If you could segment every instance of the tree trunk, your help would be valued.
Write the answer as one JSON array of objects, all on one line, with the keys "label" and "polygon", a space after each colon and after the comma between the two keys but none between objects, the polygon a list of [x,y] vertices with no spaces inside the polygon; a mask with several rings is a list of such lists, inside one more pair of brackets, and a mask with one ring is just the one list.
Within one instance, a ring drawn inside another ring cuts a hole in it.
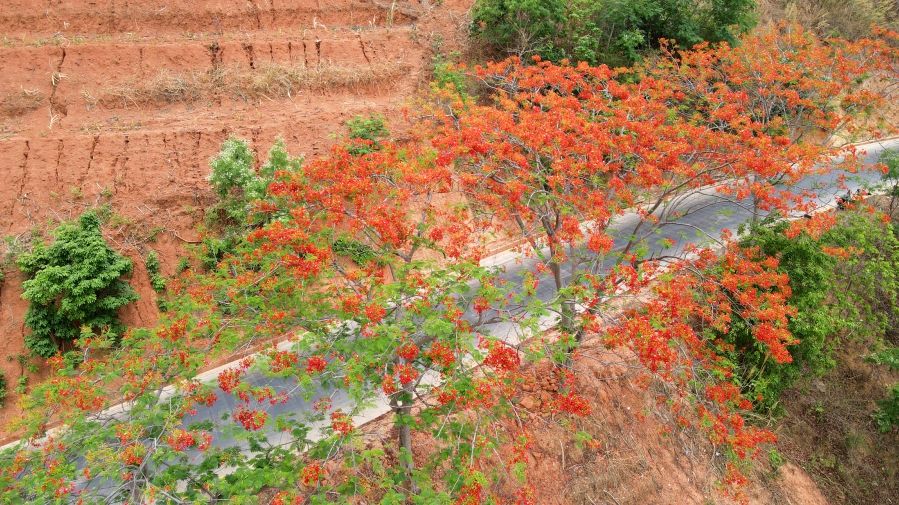
[{"label": "tree trunk", "polygon": [[[561,318],[560,325],[564,332],[574,332],[574,301],[567,297],[562,297],[560,310],[561,312]],[[550,271],[552,272],[557,294],[565,287],[561,276],[561,265],[554,261],[549,262]]]},{"label": "tree trunk", "polygon": [[[415,469],[413,453],[411,429],[409,425],[404,422],[400,422],[400,417],[406,418],[411,415],[411,400],[406,401],[401,405],[399,400],[392,398],[390,404],[396,419],[395,423],[398,430],[398,441],[400,452],[405,452],[407,457],[400,456],[400,462],[403,468],[412,494],[418,494],[420,490],[413,479],[413,474]],[[412,395],[402,395],[410,397]]]},{"label": "tree trunk", "polygon": [[[750,196],[752,199],[752,214],[750,224],[751,227],[753,227],[758,223],[759,211],[759,206],[758,197],[750,189]],[[752,182],[754,187],[756,182],[756,178],[754,175]]]}]

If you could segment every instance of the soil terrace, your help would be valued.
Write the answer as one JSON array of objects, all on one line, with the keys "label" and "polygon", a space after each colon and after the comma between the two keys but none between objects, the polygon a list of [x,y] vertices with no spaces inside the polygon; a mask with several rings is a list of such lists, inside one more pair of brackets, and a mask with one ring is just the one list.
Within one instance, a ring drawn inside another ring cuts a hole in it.
[{"label": "soil terrace", "polygon": [[270,0],[197,0],[193,1],[121,0],[102,0],[87,2],[79,0],[7,0],[4,13],[0,13],[0,30],[8,37],[35,41],[63,31],[82,36],[134,33],[170,34],[217,33],[249,30],[278,29],[288,30],[319,25],[336,26],[384,25],[390,23],[407,23],[419,16],[415,6],[402,2],[383,2],[360,0],[302,0],[289,2]]},{"label": "soil terrace", "polygon": [[[450,0],[431,10],[414,1],[342,0],[256,1],[234,0],[41,0],[8,0],[0,12],[0,126],[0,233],[20,237],[51,219],[71,217],[95,202],[106,201],[142,236],[156,235],[153,244],[121,237],[115,245],[136,260],[133,281],[142,299],[123,314],[127,324],[151,325],[156,320],[155,295],[149,287],[141,258],[151,246],[160,253],[164,274],[171,274],[185,243],[196,240],[194,228],[210,198],[207,181],[208,162],[229,135],[248,139],[262,162],[275,137],[283,137],[291,153],[309,158],[324,154],[342,131],[344,122],[355,115],[377,113],[396,118],[427,76],[431,45],[440,40],[447,49],[471,1]],[[11,358],[23,352],[25,303],[21,299],[21,277],[10,271],[0,293],[0,354]],[[21,367],[13,360],[1,361],[12,391]],[[0,412],[0,426],[11,413],[15,394]]]}]

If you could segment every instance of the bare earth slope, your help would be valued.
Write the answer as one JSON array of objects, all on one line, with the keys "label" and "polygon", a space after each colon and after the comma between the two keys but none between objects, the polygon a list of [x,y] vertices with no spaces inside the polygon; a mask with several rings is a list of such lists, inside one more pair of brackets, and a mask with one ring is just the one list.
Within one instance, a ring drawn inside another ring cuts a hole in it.
[{"label": "bare earth slope", "polygon": [[[163,274],[170,275],[185,244],[196,240],[195,226],[212,198],[207,184],[208,162],[229,135],[250,139],[259,161],[277,136],[283,137],[291,154],[315,157],[325,153],[346,120],[358,114],[380,113],[394,118],[427,76],[431,49],[439,42],[444,50],[452,50],[472,0],[445,0],[429,12],[414,0],[4,0],[0,16],[0,235],[22,237],[53,219],[69,218],[97,202],[109,202],[120,217],[109,226],[114,247],[136,260],[132,281],[142,298],[122,315],[128,325],[152,325],[158,314],[141,257],[151,248],[161,253]],[[650,419],[635,426],[632,413],[647,409],[648,396],[624,379],[610,381],[608,364],[599,359],[580,372],[597,409],[590,421],[602,436],[602,449],[588,454],[563,441],[565,433],[544,429],[529,456],[536,468],[536,495],[540,504],[708,503],[717,476],[658,433],[662,427]],[[22,371],[13,358],[23,352],[25,302],[21,300],[21,277],[10,270],[0,288],[0,358],[0,369],[7,378],[11,395],[0,412],[0,436],[12,433],[7,422],[17,414],[13,389]],[[791,469],[773,489],[757,489],[752,503],[824,503],[814,485],[802,471]],[[41,379],[39,372],[29,374],[31,383]]]},{"label": "bare earth slope", "polygon": [[[249,139],[261,160],[276,137],[282,136],[292,154],[314,157],[325,153],[346,120],[358,114],[378,113],[395,118],[426,76],[432,41],[452,39],[452,30],[471,3],[457,0],[428,11],[415,2],[382,2],[375,0],[246,1],[242,0],[98,0],[7,0],[0,13],[0,235],[22,237],[51,219],[72,217],[89,205],[108,201],[119,216],[114,246],[136,260],[132,281],[142,298],[123,314],[127,324],[150,325],[158,314],[141,259],[150,247],[160,252],[164,274],[171,274],[185,243],[196,240],[194,229],[210,199],[207,182],[208,162],[229,135]],[[21,372],[13,357],[23,352],[23,318],[27,305],[21,299],[21,277],[8,271],[6,281],[0,288],[0,354],[11,358],[0,362],[12,390]],[[15,398],[10,398],[0,420],[7,418]]]}]

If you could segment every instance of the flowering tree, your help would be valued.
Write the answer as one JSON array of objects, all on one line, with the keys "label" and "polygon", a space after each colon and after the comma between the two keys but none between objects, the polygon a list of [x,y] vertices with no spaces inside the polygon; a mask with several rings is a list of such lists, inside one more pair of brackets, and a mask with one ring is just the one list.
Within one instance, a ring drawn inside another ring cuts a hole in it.
[{"label": "flowering tree", "polygon": [[[477,331],[482,325],[501,316],[507,295],[493,273],[467,259],[475,254],[458,208],[434,205],[449,183],[446,169],[428,164],[428,155],[386,144],[358,155],[341,146],[328,158],[297,169],[277,171],[264,197],[252,204],[253,224],[239,245],[210,271],[189,269],[170,282],[169,321],[154,331],[137,331],[125,339],[122,349],[105,356],[107,342],[91,338],[79,342],[87,358],[78,369],[57,361],[58,376],[35,390],[29,417],[23,424],[27,437],[43,438],[49,420],[67,425],[40,442],[44,452],[25,449],[13,454],[5,479],[10,499],[41,500],[47,498],[213,500],[254,496],[267,488],[282,489],[285,496],[324,499],[362,492],[449,497],[469,492],[472,467],[498,430],[476,433],[502,420],[520,357],[516,350]],[[396,446],[380,457],[365,449],[354,419],[381,400],[395,413]],[[415,457],[411,430],[431,432],[452,464]],[[262,351],[216,373],[214,382],[192,378],[218,357],[261,347]],[[373,479],[376,490],[349,485],[358,478]],[[434,484],[434,471],[447,475],[445,487]],[[129,403],[111,413],[103,410],[121,399]],[[209,412],[225,413],[223,418],[210,417]]]},{"label": "flowering tree", "polygon": [[[837,87],[817,86],[820,70],[801,62],[836,45],[778,53],[787,70],[762,78],[741,59],[765,41],[756,36],[736,50],[700,48],[624,74],[601,67],[521,63],[514,59],[484,67],[476,73],[492,93],[488,102],[442,94],[442,110],[430,143],[401,146],[386,142],[337,147],[325,158],[301,167],[280,149],[267,187],[247,211],[253,222],[237,245],[208,271],[189,269],[168,284],[174,295],[167,321],[155,330],[133,331],[116,351],[104,337],[85,334],[78,344],[85,358],[79,366],[55,357],[56,376],[33,391],[22,434],[35,443],[1,454],[0,495],[8,502],[84,500],[197,502],[250,501],[270,492],[274,503],[330,503],[362,496],[387,502],[478,503],[487,500],[487,479],[479,466],[489,451],[509,446],[509,465],[522,465],[525,445],[512,401],[523,357],[518,348],[489,335],[486,324],[503,319],[534,332],[538,318],[551,310],[561,316],[563,359],[586,333],[600,333],[607,345],[629,347],[651,375],[666,385],[677,422],[707,430],[711,442],[728,447],[726,483],[741,483],[740,464],[774,436],[746,424],[739,412],[753,406],[731,379],[733,372],[713,335],[727,332],[735,316],[776,362],[790,361],[790,288],[776,261],[734,243],[731,232],[711,233],[683,221],[727,198],[739,203],[748,195],[784,213],[803,208],[800,198],[775,186],[807,174],[827,151],[801,144],[802,137],[782,130],[784,123],[801,125],[824,92],[848,93],[854,79],[839,77]],[[478,266],[482,223],[519,235],[537,258],[535,270],[523,280]],[[355,419],[381,400],[394,413],[394,445],[372,446]],[[588,415],[591,403],[572,390],[573,376],[553,371],[563,382],[552,405],[563,414]],[[818,111],[808,128],[837,127],[852,106]],[[704,232],[703,245],[667,238],[654,238],[671,227]],[[223,358],[262,349],[200,381],[196,373]],[[864,68],[888,69],[888,63],[857,67],[839,57],[835,66],[858,78]],[[551,274],[555,295],[542,299],[537,288],[546,270]],[[785,98],[777,114],[760,114],[771,94]],[[415,446],[416,432],[435,442],[426,455]],[[887,55],[887,46],[866,42],[857,47]],[[470,205],[448,195],[458,185]],[[528,357],[540,358],[544,352],[530,345]],[[51,422],[64,423],[64,429],[47,433]],[[808,232],[804,219],[792,232]]]},{"label": "flowering tree", "polygon": [[[808,211],[810,204],[792,186],[838,151],[825,145],[802,141],[813,131],[843,132],[856,114],[884,104],[889,88],[879,93],[863,86],[868,75],[895,76],[896,52],[886,41],[837,42],[823,43],[796,28],[776,29],[746,38],[737,49],[700,47],[659,59],[626,79],[608,67],[557,65],[535,59],[537,64],[527,67],[515,58],[477,68],[473,76],[494,93],[492,102],[484,104],[445,94],[442,129],[433,142],[441,152],[438,163],[455,164],[464,192],[499,228],[516,231],[551,274],[559,299],[553,309],[559,311],[563,328],[579,336],[581,326],[573,320],[575,303],[588,303],[591,316],[599,312],[597,301],[616,285],[605,281],[607,271],[638,267],[652,258],[649,253],[660,245],[654,238],[665,227],[706,234],[683,221],[686,216],[708,210],[725,199],[741,207],[749,197],[753,217],[761,210]],[[716,237],[699,237],[705,243]]]},{"label": "flowering tree", "polygon": [[746,38],[735,49],[724,45],[714,49],[703,47],[674,54],[666,45],[666,57],[647,67],[647,75],[667,90],[669,104],[686,121],[699,122],[713,129],[735,162],[746,166],[747,170],[732,172],[730,184],[718,187],[719,193],[741,199],[748,196],[751,200],[753,222],[761,212],[790,205],[800,211],[795,184],[807,176],[831,169],[837,155],[845,156],[844,168],[852,172],[857,161],[851,145],[842,150],[835,143],[873,136],[891,128],[881,117],[898,87],[896,33],[877,30],[879,37],[851,42],[837,39],[821,40],[798,26],[782,24]]},{"label": "flowering tree", "polygon": [[[557,295],[544,306],[558,315],[566,349],[592,331],[606,335],[608,344],[629,347],[653,376],[674,387],[675,408],[698,404],[694,414],[699,426],[709,427],[712,442],[729,444],[737,461],[753,454],[756,444],[774,439],[770,433],[747,426],[737,411],[753,407],[734,383],[732,366],[718,351],[714,331],[729,332],[731,317],[739,317],[776,363],[790,362],[789,346],[796,342],[786,326],[794,311],[787,303],[791,291],[771,260],[734,244],[731,232],[702,229],[686,220],[692,215],[707,214],[725,202],[742,209],[750,221],[763,211],[787,215],[812,211],[809,195],[794,186],[805,178],[831,168],[830,157],[844,152],[819,140],[837,134],[852,134],[889,101],[896,73],[895,34],[885,33],[882,40],[822,42],[794,27],[781,27],[745,38],[737,49],[700,47],[664,57],[624,75],[604,67],[557,65],[536,59],[530,67],[515,58],[477,68],[471,76],[492,92],[490,101],[472,101],[444,92],[435,147],[442,152],[436,161],[456,167],[461,185],[474,206],[503,231],[514,230],[536,257],[536,275],[548,270]],[[791,224],[791,233],[818,233],[834,220],[824,214]],[[742,483],[736,462],[727,467],[729,483]],[[698,239],[672,234],[671,229],[685,229]],[[853,170],[856,158],[847,156],[842,167]],[[630,303],[641,307],[621,315],[621,306]],[[710,372],[702,381],[693,381],[702,370]]]}]

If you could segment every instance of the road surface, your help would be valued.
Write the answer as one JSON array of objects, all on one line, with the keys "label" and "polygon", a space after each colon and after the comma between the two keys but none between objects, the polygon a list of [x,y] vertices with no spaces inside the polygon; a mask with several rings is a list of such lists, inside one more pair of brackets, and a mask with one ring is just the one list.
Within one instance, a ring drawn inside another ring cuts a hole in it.
[{"label": "road surface", "polygon": [[[663,226],[647,240],[651,253],[679,255],[687,243],[701,244],[720,238],[722,230],[728,229],[734,232],[752,216],[746,207],[715,196],[712,192],[702,192],[682,201],[675,210],[686,214],[679,222],[690,226],[674,225]],[[845,194],[846,189],[854,190],[880,183],[880,174],[869,170],[860,174],[848,174],[839,169],[826,174],[808,177],[796,185],[797,190],[812,190],[817,196],[816,203],[821,207],[833,206],[838,197]],[[332,395],[333,407],[350,411],[354,408],[343,393],[320,389],[318,395],[308,401],[296,395],[283,404],[267,407],[270,418],[278,415],[310,411],[313,403],[320,397]],[[219,399],[213,406],[200,408],[196,414],[185,419],[186,424],[203,421],[211,421],[218,425],[223,418],[227,419],[239,404],[239,400],[228,394],[220,394]],[[522,258],[515,255],[500,255],[506,258],[500,260],[501,275],[513,285],[519,285],[524,274],[533,271],[537,260],[533,258]],[[615,239],[615,249],[620,250],[625,246],[636,222],[636,214],[621,215],[610,228],[610,233]],[[295,380],[273,378],[250,370],[245,379],[254,386],[270,385],[277,390],[295,386]],[[884,149],[899,148],[899,138],[862,146],[866,152],[864,163],[869,167],[877,162]],[[358,414],[354,420],[358,425],[388,412],[389,408],[383,400],[379,404]],[[555,287],[548,273],[540,282],[536,295],[543,301],[551,300],[555,295]],[[507,337],[518,331],[507,323],[492,326],[490,333],[499,337]],[[214,433],[214,445],[229,446],[235,443],[226,433]],[[204,381],[214,382],[220,369],[236,366],[236,362],[200,375]],[[285,435],[274,431],[273,427],[267,426],[271,431],[271,439],[274,443],[286,441]],[[841,176],[846,176],[843,189],[838,182]],[[478,317],[472,312],[466,315],[471,321]],[[571,276],[567,270],[562,273],[565,281]],[[666,247],[666,240],[672,245]],[[229,420],[224,424],[234,424]]]},{"label": "road surface", "polygon": [[[647,240],[650,252],[656,254],[679,255],[687,243],[701,244],[712,242],[719,238],[724,229],[735,231],[752,216],[745,206],[718,197],[709,191],[697,193],[679,202],[676,210],[670,207],[665,210],[685,213],[675,224],[663,226]],[[291,436],[276,430],[271,420],[278,415],[299,415],[297,419],[311,412],[314,402],[325,396],[331,397],[333,408],[350,412],[355,407],[342,391],[333,391],[319,386],[317,394],[308,400],[297,394],[289,396],[287,403],[272,405],[265,403],[253,407],[268,410],[269,421],[263,429],[271,444],[287,443]],[[816,196],[816,204],[821,207],[833,206],[837,198],[846,193],[846,188],[853,190],[879,183],[881,174],[871,171],[856,176],[836,169],[826,174],[807,178],[795,187],[801,190],[812,190]],[[231,395],[218,391],[218,400],[210,407],[199,405],[196,413],[183,419],[185,426],[208,420],[213,426],[213,445],[219,447],[244,445],[231,435],[239,429],[231,417],[240,402]],[[487,260],[490,264],[499,267],[502,276],[513,285],[520,285],[523,275],[534,270],[537,260],[508,253],[503,253]],[[626,214],[618,217],[610,228],[610,233],[615,239],[615,250],[621,250],[627,242],[637,220],[636,214]],[[255,386],[271,386],[277,391],[296,388],[295,378],[276,378],[250,370],[244,380]],[[385,398],[376,398],[370,407],[355,413],[354,424],[360,425],[390,411]],[[864,145],[866,167],[876,163],[884,149],[899,148],[899,138]],[[101,496],[111,491],[111,483],[97,478],[78,486],[84,492]],[[551,300],[555,295],[555,287],[548,273],[547,278],[541,279],[536,294],[543,301]],[[519,331],[507,322],[491,326],[488,332],[500,338],[510,337]],[[197,378],[204,382],[215,383],[220,370],[237,366],[236,362],[202,373]],[[115,406],[98,415],[121,419],[127,416],[127,406]],[[842,189],[838,181],[843,175],[847,178]],[[478,317],[472,312],[465,315],[471,320]],[[562,274],[567,282],[570,272],[566,271]],[[194,452],[190,457],[201,458],[201,454]],[[546,321],[545,327],[551,326],[554,321]],[[313,439],[317,433],[313,425]]]}]

